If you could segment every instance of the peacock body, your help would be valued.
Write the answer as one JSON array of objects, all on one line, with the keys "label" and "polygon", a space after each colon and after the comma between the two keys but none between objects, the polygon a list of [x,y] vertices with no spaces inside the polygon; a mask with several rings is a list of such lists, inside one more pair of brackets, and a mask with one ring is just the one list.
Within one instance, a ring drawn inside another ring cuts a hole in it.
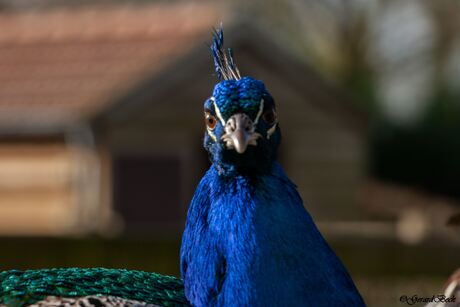
[{"label": "peacock body", "polygon": [[35,303],[39,306],[56,306],[56,302],[72,305],[151,306],[256,306],[365,306],[363,301],[347,271],[323,238],[306,210],[294,184],[287,177],[275,157],[281,138],[275,103],[263,82],[250,77],[242,77],[234,62],[232,52],[223,48],[223,32],[215,31],[212,51],[219,83],[215,87],[211,97],[204,102],[204,116],[206,127],[204,146],[209,154],[212,165],[200,182],[189,207],[180,254],[182,279],[137,271],[100,269],[58,269],[31,271],[8,271],[0,274],[0,303],[17,306]]},{"label": "peacock body", "polygon": [[364,306],[364,303],[347,271],[323,238],[306,210],[294,184],[287,177],[276,159],[277,150],[281,140],[281,136],[274,99],[267,90],[263,82],[249,77],[241,77],[233,59],[232,52],[224,50],[222,32],[218,31],[214,37],[213,52],[217,74],[222,80],[214,89],[213,94],[204,104],[205,121],[207,126],[203,145],[210,154],[212,166],[201,181],[189,208],[181,249],[181,271],[187,299],[195,306]]}]

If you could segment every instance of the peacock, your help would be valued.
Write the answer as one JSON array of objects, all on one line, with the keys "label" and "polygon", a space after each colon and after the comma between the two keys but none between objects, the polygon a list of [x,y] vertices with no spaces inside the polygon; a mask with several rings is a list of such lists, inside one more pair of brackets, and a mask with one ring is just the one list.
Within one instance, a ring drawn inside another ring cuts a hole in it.
[{"label": "peacock", "polygon": [[147,272],[97,268],[90,269],[66,268],[21,271],[13,270],[0,273],[0,304],[19,306],[33,304],[37,306],[297,306],[366,306],[346,269],[322,236],[305,208],[295,186],[286,175],[277,160],[277,150],[281,141],[281,134],[274,100],[262,81],[241,74],[235,63],[232,50],[224,48],[223,28],[213,30],[211,49],[218,82],[211,97],[204,101],[204,147],[209,154],[211,166],[199,183],[189,207],[180,252],[181,279]]}]

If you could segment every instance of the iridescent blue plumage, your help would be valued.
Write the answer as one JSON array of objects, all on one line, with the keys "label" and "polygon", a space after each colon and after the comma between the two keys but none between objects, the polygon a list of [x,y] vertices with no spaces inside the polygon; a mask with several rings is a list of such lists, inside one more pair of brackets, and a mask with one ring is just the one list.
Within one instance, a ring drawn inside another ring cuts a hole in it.
[{"label": "iridescent blue plumage", "polygon": [[195,306],[364,306],[363,302],[346,270],[324,240],[304,208],[295,187],[284,174],[280,166],[274,162],[270,174],[249,176],[222,176],[213,165],[200,183],[190,207],[181,252],[181,268],[188,300]]},{"label": "iridescent blue plumage", "polygon": [[213,96],[218,107],[225,121],[232,115],[242,110],[254,120],[259,109],[261,99],[269,95],[265,88],[263,82],[249,77],[244,77],[239,80],[227,80],[219,83],[214,87]]},{"label": "iridescent blue plumage", "polygon": [[[204,145],[210,155],[212,166],[200,182],[190,206],[182,242],[181,255],[181,271],[184,282],[186,296],[193,306],[365,306],[347,271],[323,238],[306,210],[294,184],[289,180],[276,160],[276,154],[281,138],[274,101],[262,82],[249,77],[230,80],[225,80],[216,85],[212,96],[204,104],[207,129],[204,139]],[[222,33],[217,31],[214,49],[222,50]]]}]

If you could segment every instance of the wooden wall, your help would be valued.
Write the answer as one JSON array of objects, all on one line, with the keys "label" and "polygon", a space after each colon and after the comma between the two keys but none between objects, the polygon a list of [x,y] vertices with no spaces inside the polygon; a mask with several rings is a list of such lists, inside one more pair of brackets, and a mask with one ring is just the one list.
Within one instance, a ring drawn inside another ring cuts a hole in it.
[{"label": "wooden wall", "polygon": [[0,235],[54,235],[72,232],[76,221],[76,210],[75,197],[72,184],[74,169],[73,159],[75,154],[66,147],[63,142],[4,142],[0,143]]}]

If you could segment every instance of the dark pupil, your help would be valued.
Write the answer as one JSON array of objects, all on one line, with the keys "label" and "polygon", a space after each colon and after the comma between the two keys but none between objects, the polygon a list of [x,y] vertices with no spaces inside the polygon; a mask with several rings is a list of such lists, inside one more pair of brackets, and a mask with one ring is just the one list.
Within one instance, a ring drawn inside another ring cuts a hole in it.
[{"label": "dark pupil", "polygon": [[269,124],[273,124],[275,120],[275,115],[273,110],[268,110],[270,111],[265,112],[263,116],[263,119]]},{"label": "dark pupil", "polygon": [[212,117],[208,117],[208,123],[211,125],[215,124],[214,123],[214,121]]}]

